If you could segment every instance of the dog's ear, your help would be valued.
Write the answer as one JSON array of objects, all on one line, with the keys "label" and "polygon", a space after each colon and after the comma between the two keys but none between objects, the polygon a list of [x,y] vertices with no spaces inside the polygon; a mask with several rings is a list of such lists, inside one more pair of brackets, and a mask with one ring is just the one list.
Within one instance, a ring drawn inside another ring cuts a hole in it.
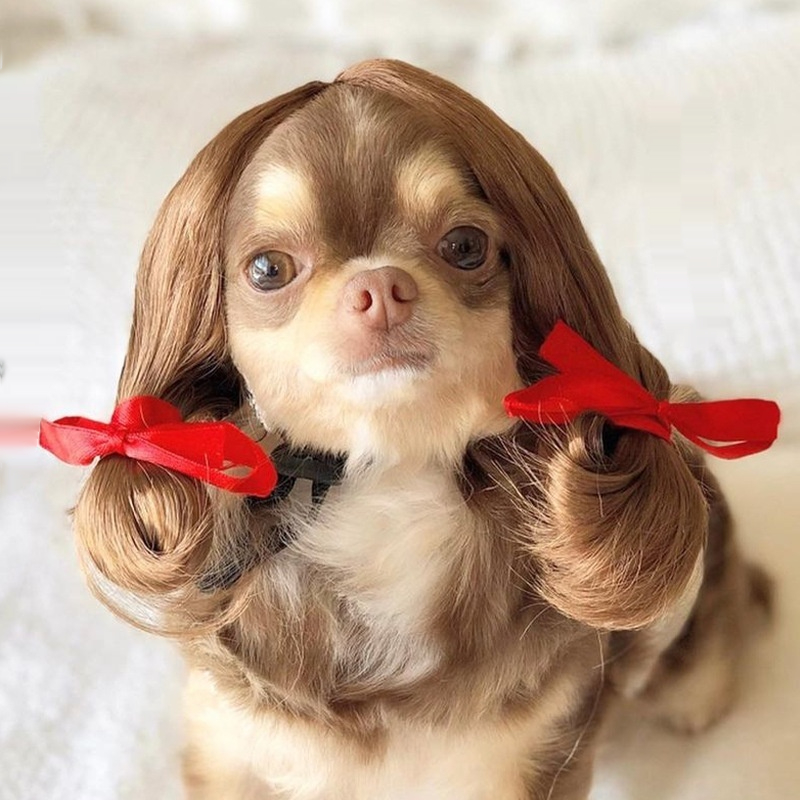
[{"label": "dog's ear", "polygon": [[[240,380],[227,350],[223,310],[223,240],[226,211],[236,183],[257,149],[274,128],[328,85],[315,81],[254,108],[232,121],[199,153],[163,203],[144,248],[137,278],[134,313],[129,345],[118,387],[118,401],[138,394],[156,395],[178,406],[186,419],[219,418],[234,412],[242,403]],[[90,577],[97,572],[119,587],[151,597],[190,589],[211,547],[224,504],[212,503],[208,488],[196,480],[153,466],[111,455],[99,461],[82,490],[74,512],[74,525]],[[91,587],[117,611],[99,579]]]}]

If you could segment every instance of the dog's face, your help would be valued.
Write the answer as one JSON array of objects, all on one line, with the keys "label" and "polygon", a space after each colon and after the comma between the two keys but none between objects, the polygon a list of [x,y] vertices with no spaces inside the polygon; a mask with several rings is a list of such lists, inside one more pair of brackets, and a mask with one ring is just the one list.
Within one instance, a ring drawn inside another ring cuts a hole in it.
[{"label": "dog's face", "polygon": [[284,432],[293,443],[340,451],[375,459],[459,459],[470,439],[502,431],[510,424],[503,411],[502,397],[521,385],[512,348],[509,290],[502,221],[485,198],[473,175],[439,128],[404,103],[373,92],[341,86],[330,89],[277,128],[261,146],[237,185],[228,214],[225,239],[226,321],[230,352],[267,427]]}]

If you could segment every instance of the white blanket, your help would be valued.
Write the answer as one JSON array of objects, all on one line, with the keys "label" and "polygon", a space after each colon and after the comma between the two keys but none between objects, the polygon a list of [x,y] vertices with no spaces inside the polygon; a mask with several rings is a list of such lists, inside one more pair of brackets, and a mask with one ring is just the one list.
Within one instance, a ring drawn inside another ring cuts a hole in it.
[{"label": "white blanket", "polygon": [[[333,77],[348,62],[371,55],[403,56],[453,79],[482,98],[519,129],[551,160],[578,206],[638,332],[678,380],[691,382],[710,396],[770,396],[781,400],[785,413],[780,445],[768,454],[718,467],[738,514],[746,546],[780,581],[780,611],[775,629],[754,647],[741,703],[719,727],[698,739],[678,739],[643,724],[624,727],[602,753],[595,800],[786,800],[800,796],[799,588],[800,348],[800,17],[797,2],[692,1],[648,3],[604,2],[408,3],[405,14],[362,1],[270,3],[270,13],[254,17],[252,3],[193,0],[167,4],[100,0],[64,3],[0,1],[0,282],[0,415],[109,414],[128,329],[136,257],[158,204],[200,146],[237,112],[309,79]],[[128,629],[99,607],[83,587],[73,555],[65,512],[74,498],[79,475],[35,450],[5,450],[0,459],[0,800],[98,800],[181,797],[178,778],[180,664],[169,644]]]}]

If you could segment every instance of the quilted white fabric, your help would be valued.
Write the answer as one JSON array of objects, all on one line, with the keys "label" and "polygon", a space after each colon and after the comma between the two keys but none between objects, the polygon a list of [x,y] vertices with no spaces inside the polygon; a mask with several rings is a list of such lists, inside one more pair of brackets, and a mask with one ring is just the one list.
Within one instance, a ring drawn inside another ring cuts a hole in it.
[{"label": "quilted white fabric", "polygon": [[[360,0],[272,1],[264,13],[254,1],[179,0],[175,2],[0,0],[0,383],[0,415],[109,414],[127,335],[136,258],[158,204],[200,146],[237,112],[309,79],[330,78],[350,61],[377,54],[407,58],[451,78],[489,103],[543,151],[566,184],[614,280],[625,310],[642,337],[678,380],[691,382],[710,396],[770,396],[785,407],[780,446],[768,454],[718,468],[734,502],[748,550],[769,566],[780,582],[780,615],[774,631],[754,648],[741,704],[719,728],[696,740],[677,739],[643,724],[623,727],[603,752],[594,799],[599,800],[786,800],[797,796],[800,704],[797,627],[800,614],[798,523],[800,460],[800,12],[794,0],[678,0],[643,4],[632,0],[410,2],[402,10]],[[177,702],[182,668],[170,645],[128,629],[98,607],[81,585],[64,516],[79,483],[76,473],[33,450],[4,450],[0,460],[0,800],[97,800],[181,797],[176,766],[181,733]]]}]

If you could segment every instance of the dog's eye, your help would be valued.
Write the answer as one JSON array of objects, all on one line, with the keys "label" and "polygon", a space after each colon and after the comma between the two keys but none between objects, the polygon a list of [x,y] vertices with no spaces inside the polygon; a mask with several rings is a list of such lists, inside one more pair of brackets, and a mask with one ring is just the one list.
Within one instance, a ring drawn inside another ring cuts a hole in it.
[{"label": "dog's eye", "polygon": [[473,270],[481,266],[486,260],[488,245],[488,238],[485,232],[477,228],[469,226],[461,226],[451,230],[439,241],[437,248],[438,254],[451,265],[463,270]]},{"label": "dog's eye", "polygon": [[293,280],[297,273],[294,259],[287,254],[277,251],[268,251],[257,255],[250,261],[247,271],[247,277],[252,286],[260,291],[269,291],[281,288]]}]

